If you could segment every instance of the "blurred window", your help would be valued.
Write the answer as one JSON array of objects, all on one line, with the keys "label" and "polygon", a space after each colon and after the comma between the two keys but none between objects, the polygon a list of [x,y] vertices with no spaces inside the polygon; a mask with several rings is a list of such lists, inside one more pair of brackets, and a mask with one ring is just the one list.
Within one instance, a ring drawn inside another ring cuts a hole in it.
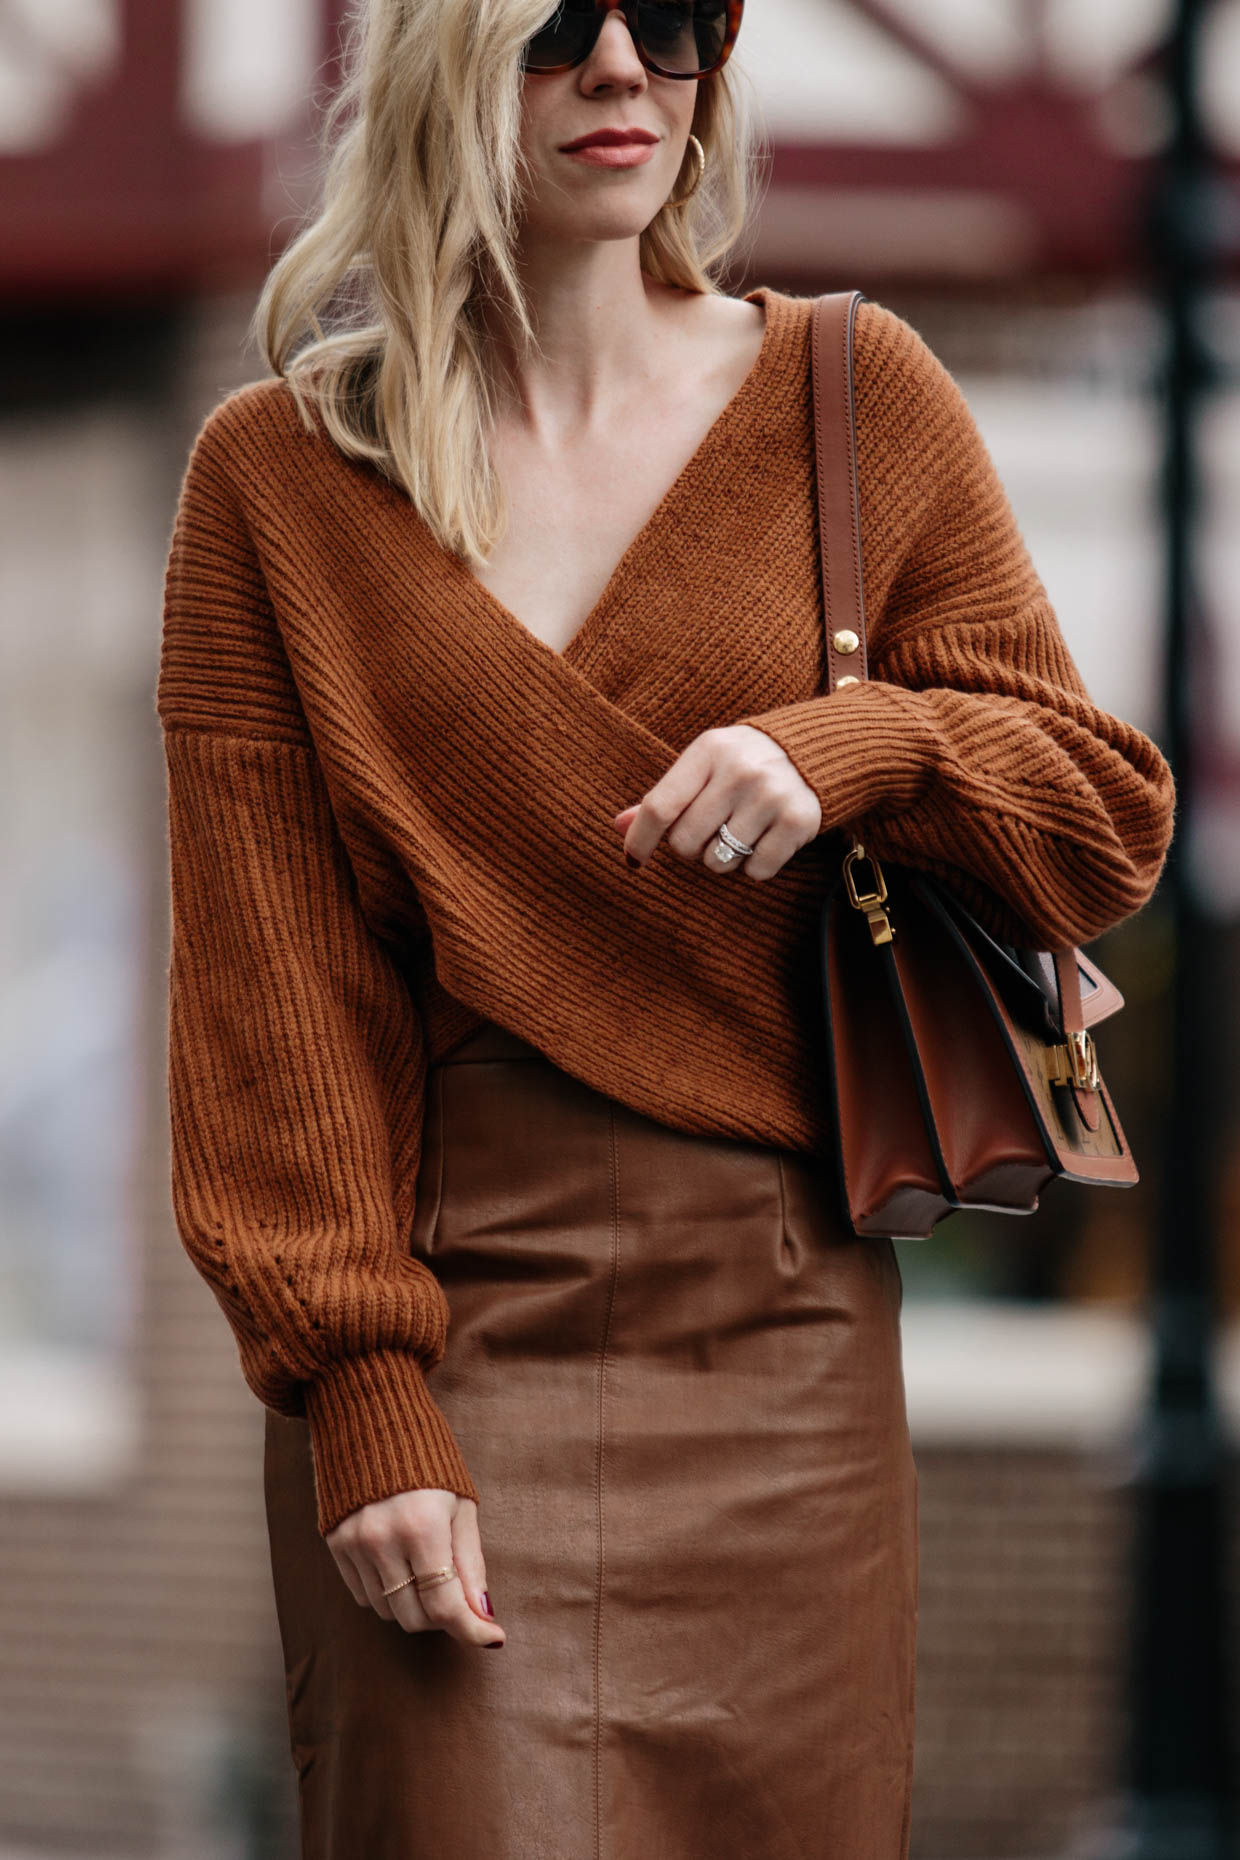
[{"label": "blurred window", "polygon": [[156,424],[121,399],[10,413],[0,421],[0,507],[5,513],[0,565],[0,739],[4,746],[0,855],[6,876],[0,923],[0,1390],[14,1399],[0,1401],[0,1472],[53,1480],[57,1469],[100,1477],[124,1452],[130,1418],[127,1353],[136,1329],[141,1221],[138,1167],[146,1105],[142,1037],[157,1008],[163,973],[151,947],[150,823],[160,820],[151,690],[165,500],[157,494],[154,468],[162,453]]},{"label": "blurred window", "polygon": [[32,152],[50,146],[60,137],[84,89],[98,83],[114,68],[119,51],[121,22],[119,0],[2,0],[0,20],[0,155]]}]

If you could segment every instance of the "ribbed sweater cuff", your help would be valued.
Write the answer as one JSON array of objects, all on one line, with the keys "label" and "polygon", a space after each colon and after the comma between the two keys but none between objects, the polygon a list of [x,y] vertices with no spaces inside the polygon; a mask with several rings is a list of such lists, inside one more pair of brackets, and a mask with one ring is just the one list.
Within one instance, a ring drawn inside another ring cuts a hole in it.
[{"label": "ribbed sweater cuff", "polygon": [[306,1414],[312,1438],[319,1533],[325,1535],[359,1506],[408,1490],[439,1488],[481,1501],[447,1421],[430,1393],[419,1360],[408,1351],[384,1350],[351,1358],[307,1383]]},{"label": "ribbed sweater cuff", "polygon": [[873,682],[736,719],[763,731],[780,745],[819,800],[822,811],[821,833],[871,811],[893,812],[913,806],[920,797],[933,764],[933,734],[907,700],[916,694]]}]

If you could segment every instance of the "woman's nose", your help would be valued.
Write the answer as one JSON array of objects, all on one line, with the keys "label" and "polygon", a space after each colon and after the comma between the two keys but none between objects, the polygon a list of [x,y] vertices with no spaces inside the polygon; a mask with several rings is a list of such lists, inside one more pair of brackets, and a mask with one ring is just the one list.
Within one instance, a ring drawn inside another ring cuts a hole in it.
[{"label": "woman's nose", "polygon": [[595,45],[582,70],[582,85],[592,89],[603,83],[624,82],[628,84],[645,80],[646,74],[638,55],[621,6],[610,8]]}]

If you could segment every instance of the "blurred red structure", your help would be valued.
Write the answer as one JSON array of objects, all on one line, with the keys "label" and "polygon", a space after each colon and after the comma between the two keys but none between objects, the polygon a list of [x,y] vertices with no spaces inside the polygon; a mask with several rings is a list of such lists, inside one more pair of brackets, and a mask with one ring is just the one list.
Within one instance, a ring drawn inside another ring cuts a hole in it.
[{"label": "blurred red structure", "polygon": [[[1027,8],[1031,55],[1027,66],[1008,80],[981,80],[952,58],[939,40],[886,0],[850,0],[851,9],[874,24],[893,42],[942,79],[964,106],[964,133],[948,143],[918,147],[839,143],[779,144],[774,149],[772,185],[940,195],[947,198],[1002,200],[1010,219],[1008,272],[1088,276],[1135,275],[1145,267],[1141,205],[1147,191],[1152,150],[1125,154],[1119,146],[1127,135],[1130,147],[1151,136],[1157,100],[1156,58],[1132,67],[1104,93],[1068,86],[1057,72],[1046,43],[1047,0],[1036,0]],[[951,250],[940,253],[940,277],[951,269]],[[897,244],[892,251],[892,268],[905,274]]]},{"label": "blurred red structure", "polygon": [[[1008,231],[979,275],[1015,287],[1035,274],[1088,277],[1137,275],[1142,263],[1140,211],[1153,150],[1139,148],[1157,111],[1156,60],[1128,72],[1103,95],[1064,84],[1049,57],[1035,55],[1046,0],[1029,8],[1034,57],[1009,80],[983,81],[955,63],[939,42],[886,0],[850,0],[855,10],[941,78],[965,105],[961,135],[948,143],[926,146],[777,141],[768,200],[775,220],[781,193],[794,189],[789,211],[803,210],[805,195],[846,196],[859,220],[879,214],[884,236],[857,249],[870,274],[951,285],[954,274],[976,285],[979,273],[968,208],[996,209]],[[120,0],[121,56],[104,82],[79,87],[58,141],[34,152],[0,156],[0,181],[8,236],[0,249],[0,294],[6,297],[193,290],[209,278],[259,276],[271,257],[272,213],[263,188],[272,150],[265,143],[207,141],[195,135],[179,115],[185,8],[168,0]],[[956,214],[957,238],[925,236],[903,247],[899,228],[917,217],[900,206],[912,193]],[[321,0],[321,75],[328,76],[346,0]],[[813,222],[799,241],[807,265],[816,259]],[[17,21],[0,0],[0,19],[11,41]],[[828,266],[836,257],[825,234],[819,256]],[[845,253],[850,249],[847,217],[838,229]],[[771,249],[776,269],[789,269]]]},{"label": "blurred red structure", "polygon": [[[180,107],[184,53],[184,6],[178,0],[119,0],[121,54],[104,81],[77,85],[61,136],[44,149],[0,156],[0,189],[7,235],[0,248],[0,292],[7,298],[123,293],[179,295],[223,274],[250,277],[267,262],[271,232],[263,185],[267,151],[262,141],[231,143],[201,139],[183,122]],[[0,0],[0,24],[15,23]],[[324,52],[333,23],[324,18]]]}]

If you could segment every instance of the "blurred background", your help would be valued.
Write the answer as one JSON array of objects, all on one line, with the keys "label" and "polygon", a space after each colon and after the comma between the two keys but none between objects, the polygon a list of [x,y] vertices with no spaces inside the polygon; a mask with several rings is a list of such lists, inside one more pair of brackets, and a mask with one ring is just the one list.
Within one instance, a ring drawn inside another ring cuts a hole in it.
[{"label": "blurred background", "polygon": [[[909,319],[956,374],[972,404],[1093,698],[1154,735],[1182,782],[1177,853],[1150,907],[1090,949],[1128,1000],[1098,1049],[1143,1176],[1123,1194],[1054,1184],[1030,1219],[953,1215],[927,1243],[903,1243],[906,1383],[921,1487],[922,1563],[914,1860],[1217,1855],[1233,1851],[1240,1341],[1240,1179],[1234,982],[1240,912],[1240,295],[1240,3],[1166,0],[749,0],[737,53],[767,127],[772,159],[752,242],[726,283],[807,292],[857,286]],[[293,1860],[294,1790],[261,1499],[261,1409],[243,1385],[224,1317],[180,1250],[168,1203],[165,1079],[167,940],[163,769],[153,702],[163,564],[185,453],[203,416],[228,389],[264,373],[245,329],[265,267],[314,194],[316,117],[334,76],[342,0],[0,0],[0,849],[0,1860]]]}]

